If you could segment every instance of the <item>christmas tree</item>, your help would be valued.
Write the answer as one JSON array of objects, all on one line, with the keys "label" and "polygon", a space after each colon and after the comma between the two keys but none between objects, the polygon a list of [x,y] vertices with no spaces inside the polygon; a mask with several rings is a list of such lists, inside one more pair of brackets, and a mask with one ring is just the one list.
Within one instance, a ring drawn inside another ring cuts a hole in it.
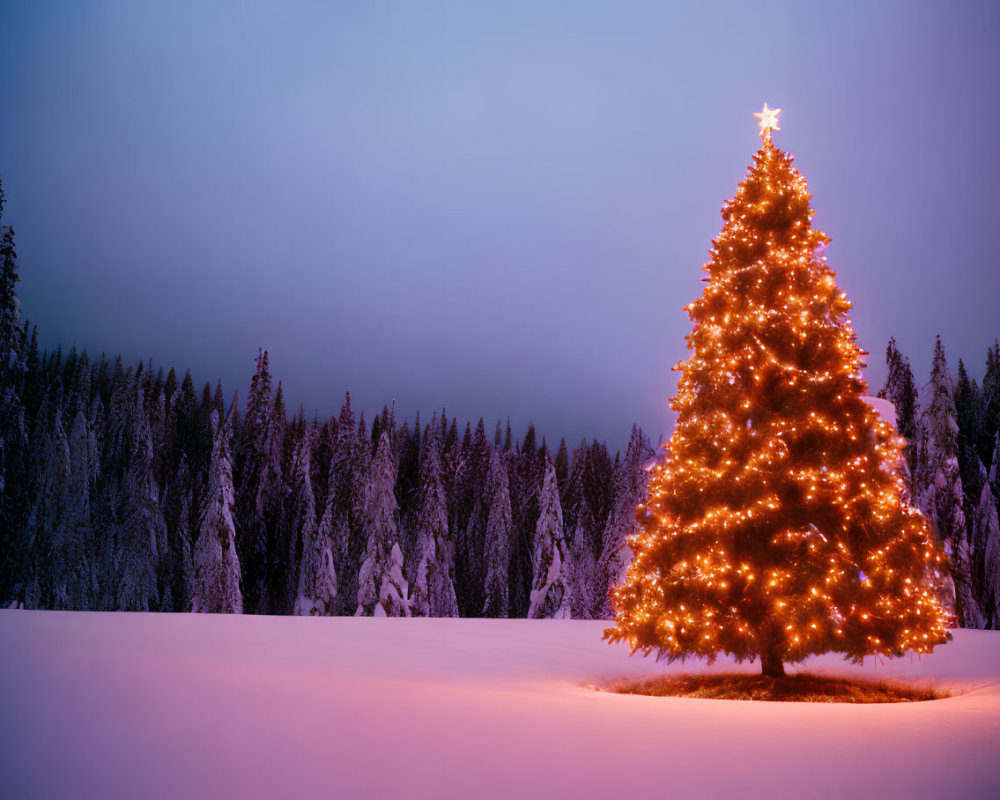
[{"label": "christmas tree", "polygon": [[648,501],[636,510],[642,529],[628,541],[636,557],[612,597],[617,620],[604,637],[670,659],[728,653],[740,661],[760,657],[764,676],[782,677],[785,663],[833,650],[857,661],[870,654],[926,653],[947,639],[946,618],[926,577],[945,562],[921,513],[907,503],[902,479],[894,469],[903,439],[865,403],[864,363],[847,315],[850,305],[824,255],[829,237],[811,227],[812,212],[805,179],[772,140],[779,110],[765,107],[758,115],[763,143],[736,194],[721,210],[725,223],[712,248],[703,296],[686,307],[694,327],[687,341],[691,356],[676,367],[682,373],[672,407],[679,415],[663,461],[651,473]]}]

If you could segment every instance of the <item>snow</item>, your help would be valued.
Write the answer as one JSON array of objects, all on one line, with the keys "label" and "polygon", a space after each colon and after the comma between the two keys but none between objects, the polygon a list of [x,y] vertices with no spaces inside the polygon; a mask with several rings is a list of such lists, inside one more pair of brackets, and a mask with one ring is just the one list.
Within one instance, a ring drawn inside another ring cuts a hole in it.
[{"label": "snow", "polygon": [[895,406],[892,402],[886,399],[870,396],[862,396],[861,399],[876,411],[880,419],[890,424],[895,428],[897,423]]},{"label": "snow", "polygon": [[56,612],[0,610],[0,767],[6,797],[159,797],[574,798],[643,797],[959,798],[1000,796],[1000,632],[963,630],[933,654],[853,667],[832,654],[806,662],[810,671],[879,678],[894,677],[951,689],[956,696],[933,702],[880,705],[767,703],[628,696],[594,690],[615,678],[688,670],[734,670],[732,663],[657,664],[600,641],[603,621],[346,618]]}]

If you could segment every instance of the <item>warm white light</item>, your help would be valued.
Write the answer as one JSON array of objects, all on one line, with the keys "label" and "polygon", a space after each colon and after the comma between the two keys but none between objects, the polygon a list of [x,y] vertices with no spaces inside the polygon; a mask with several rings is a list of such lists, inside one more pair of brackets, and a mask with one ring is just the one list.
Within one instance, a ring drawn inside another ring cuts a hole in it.
[{"label": "warm white light", "polygon": [[761,137],[765,139],[770,138],[770,130],[780,130],[778,123],[778,116],[781,112],[781,108],[775,109],[770,109],[765,101],[765,103],[761,112],[754,112],[754,116],[758,118],[758,123]]}]

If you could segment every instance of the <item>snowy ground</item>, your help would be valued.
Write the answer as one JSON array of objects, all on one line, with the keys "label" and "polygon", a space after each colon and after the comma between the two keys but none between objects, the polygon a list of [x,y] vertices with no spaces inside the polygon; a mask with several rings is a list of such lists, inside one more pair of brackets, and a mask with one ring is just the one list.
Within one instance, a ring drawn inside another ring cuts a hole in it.
[{"label": "snowy ground", "polygon": [[1000,632],[960,631],[932,656],[853,667],[832,656],[806,662],[814,672],[902,678],[951,689],[957,696],[939,701],[890,705],[817,705],[624,696],[593,690],[607,679],[705,667],[699,661],[666,667],[600,641],[602,622],[563,621],[306,618],[0,611],[0,795],[6,798],[313,797],[348,798],[758,798],[931,798],[1000,797]]}]

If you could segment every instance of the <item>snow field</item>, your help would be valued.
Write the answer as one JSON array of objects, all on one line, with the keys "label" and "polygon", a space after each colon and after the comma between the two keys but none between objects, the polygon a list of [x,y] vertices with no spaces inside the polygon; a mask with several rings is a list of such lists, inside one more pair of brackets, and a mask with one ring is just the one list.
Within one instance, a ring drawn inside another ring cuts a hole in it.
[{"label": "snow field", "polygon": [[938,701],[885,705],[766,703],[627,696],[593,690],[611,680],[677,671],[758,671],[759,665],[658,664],[601,641],[602,621],[326,618],[4,611],[0,613],[0,796],[14,798],[201,797],[461,798],[760,797],[997,798],[1000,792],[1000,633],[963,630],[932,655],[854,666],[831,654],[800,665],[816,673],[904,679],[948,689],[956,696]]}]

